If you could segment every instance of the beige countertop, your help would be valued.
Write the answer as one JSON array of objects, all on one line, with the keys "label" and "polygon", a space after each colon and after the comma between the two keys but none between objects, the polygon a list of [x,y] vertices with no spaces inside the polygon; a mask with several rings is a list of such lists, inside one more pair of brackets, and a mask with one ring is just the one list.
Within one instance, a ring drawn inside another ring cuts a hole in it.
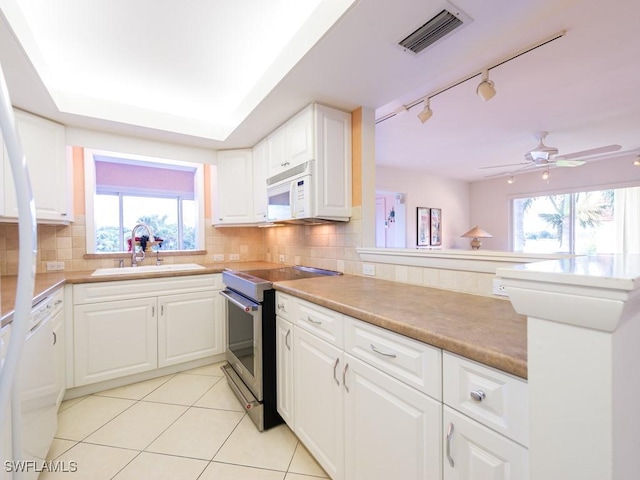
[{"label": "beige countertop", "polygon": [[[48,293],[65,284],[87,283],[141,279],[146,278],[169,277],[203,274],[219,273],[226,269],[237,270],[250,270],[264,268],[280,268],[282,264],[260,261],[254,262],[239,262],[204,265],[205,269],[199,270],[155,272],[134,273],[122,275],[100,276],[92,276],[93,271],[82,271],[47,273],[36,273],[33,297],[33,302],[36,303]],[[9,322],[14,310],[17,276],[0,276],[0,298],[1,302],[0,315],[2,326]]]},{"label": "beige countertop", "polygon": [[337,277],[322,277],[274,283],[276,289],[342,313],[510,373],[527,379],[527,318],[516,313],[509,301],[364,277],[345,275]]},{"label": "beige countertop", "polygon": [[[516,314],[509,301],[356,276],[345,275],[334,277],[322,277],[274,283],[276,289],[373,324],[491,366],[523,378],[527,378],[527,326],[526,317]],[[34,301],[66,283],[87,283],[170,276],[219,273],[225,269],[242,270],[282,267],[282,264],[267,262],[236,262],[225,264],[206,265],[204,270],[176,272],[164,272],[92,277],[92,271],[62,272],[37,274],[34,291]],[[15,301],[16,276],[4,276],[0,278],[1,312],[3,326],[13,312]]]}]

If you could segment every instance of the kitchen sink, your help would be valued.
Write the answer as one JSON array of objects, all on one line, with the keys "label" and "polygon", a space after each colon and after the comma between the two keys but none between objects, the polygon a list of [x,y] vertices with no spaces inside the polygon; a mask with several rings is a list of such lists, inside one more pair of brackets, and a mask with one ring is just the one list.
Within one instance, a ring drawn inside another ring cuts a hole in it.
[{"label": "kitchen sink", "polygon": [[188,264],[172,264],[156,266],[157,265],[148,265],[133,267],[125,267],[103,268],[98,269],[93,272],[92,276],[128,275],[132,274],[141,273],[164,272],[201,270],[205,268],[204,266],[198,264],[190,263]]}]

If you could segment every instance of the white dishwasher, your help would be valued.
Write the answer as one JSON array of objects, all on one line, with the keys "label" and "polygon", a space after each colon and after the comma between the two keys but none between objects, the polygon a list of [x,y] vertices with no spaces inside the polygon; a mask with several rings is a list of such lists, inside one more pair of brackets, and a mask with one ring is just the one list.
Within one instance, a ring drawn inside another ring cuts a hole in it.
[{"label": "white dishwasher", "polygon": [[[52,318],[57,308],[54,304],[54,293],[33,305],[28,333],[18,372],[18,386],[20,390],[22,427],[21,441],[22,445],[22,453],[18,452],[14,445],[14,458],[23,461],[35,461],[40,468],[46,457],[57,428],[57,392],[54,349],[55,338],[52,327]],[[38,468],[24,472],[22,479],[35,479],[38,475]]]}]

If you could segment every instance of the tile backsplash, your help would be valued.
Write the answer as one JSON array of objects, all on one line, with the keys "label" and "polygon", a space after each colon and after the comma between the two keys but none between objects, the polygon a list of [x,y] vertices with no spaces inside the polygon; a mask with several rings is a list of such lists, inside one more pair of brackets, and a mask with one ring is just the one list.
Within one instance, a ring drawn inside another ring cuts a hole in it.
[{"label": "tile backsplash", "polygon": [[[264,260],[279,263],[304,265],[340,271],[349,274],[362,275],[363,263],[356,249],[362,245],[362,228],[361,207],[354,207],[352,220],[347,223],[332,223],[320,225],[291,225],[269,228],[214,228],[208,220],[206,230],[206,253],[190,255],[164,256],[165,263],[202,263],[206,264],[223,263],[215,260],[221,255],[225,256],[224,261],[229,263],[231,255],[238,255],[239,261],[257,261]],[[78,271],[117,266],[118,258],[95,259],[86,257],[86,230],[84,216],[76,216],[74,223],[68,226],[38,225],[38,247],[36,272],[47,272],[47,262],[64,262],[64,271]],[[492,296],[492,274],[400,265],[375,263],[376,278],[479,295]],[[12,275],[17,273],[18,229],[17,224],[0,224],[0,275]]]}]

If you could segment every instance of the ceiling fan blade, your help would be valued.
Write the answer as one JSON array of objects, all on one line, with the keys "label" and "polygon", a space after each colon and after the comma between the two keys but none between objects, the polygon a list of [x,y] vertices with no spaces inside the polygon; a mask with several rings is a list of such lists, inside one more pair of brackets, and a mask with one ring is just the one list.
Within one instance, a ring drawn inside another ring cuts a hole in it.
[{"label": "ceiling fan blade", "polygon": [[504,164],[500,165],[488,166],[480,167],[480,169],[487,169],[498,168],[523,165],[527,165],[530,163],[528,162],[519,162],[521,163],[509,164]]},{"label": "ceiling fan blade", "polygon": [[555,165],[558,167],[573,167],[580,166],[586,163],[586,161],[582,160],[568,160],[563,157],[555,161]]},{"label": "ceiling fan blade", "polygon": [[622,147],[616,144],[604,146],[582,151],[572,153],[563,155],[556,157],[556,161],[559,160],[569,160],[581,157],[584,157],[613,152],[620,150]]}]

